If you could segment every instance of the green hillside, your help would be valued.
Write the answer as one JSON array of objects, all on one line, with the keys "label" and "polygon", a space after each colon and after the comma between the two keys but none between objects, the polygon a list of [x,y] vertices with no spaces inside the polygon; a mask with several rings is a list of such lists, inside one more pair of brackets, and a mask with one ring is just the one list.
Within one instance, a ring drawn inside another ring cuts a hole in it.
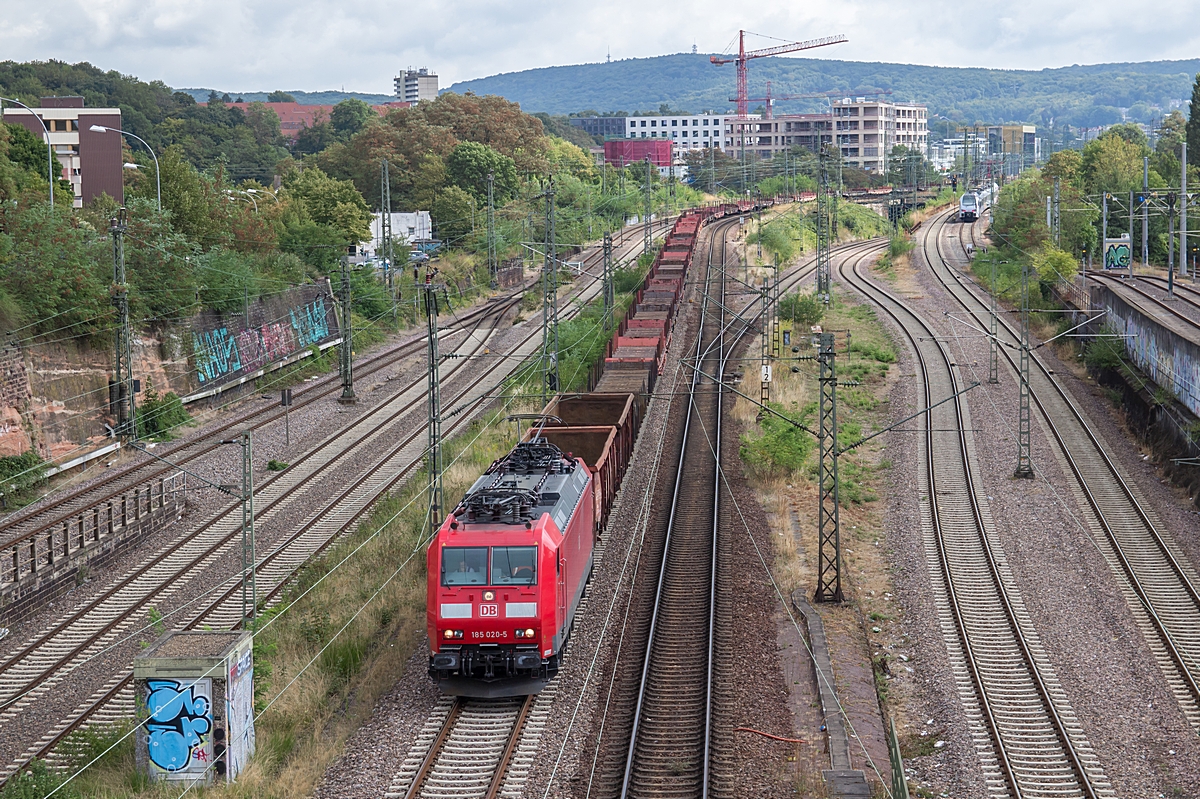
[{"label": "green hillside", "polygon": [[[1091,65],[1032,71],[938,67],[798,58],[771,58],[754,61],[750,68],[751,97],[763,97],[769,79],[775,94],[835,91],[850,93],[871,88],[892,90],[894,99],[927,103],[931,112],[965,123],[1023,122],[1048,125],[1094,126],[1124,121],[1151,122],[1189,97],[1200,60]],[[617,111],[657,110],[660,104],[692,112],[729,109],[735,85],[734,66],[712,66],[706,54],[678,54],[659,57],[528,70],[455,83],[449,91],[496,94],[520,103],[524,111],[563,114],[584,110]],[[819,100],[776,104],[777,113],[817,110]]]},{"label": "green hillside", "polygon": [[[396,101],[396,97],[388,95],[329,90],[316,92],[308,92],[296,90],[288,90],[284,93],[291,95],[297,103],[305,105],[334,105],[346,99],[358,99],[373,105]],[[217,95],[229,94],[233,101],[240,97],[246,102],[266,102],[271,93],[266,91],[242,92],[215,90]],[[198,102],[206,102],[212,90],[208,88],[182,88],[177,90],[190,95]]]}]

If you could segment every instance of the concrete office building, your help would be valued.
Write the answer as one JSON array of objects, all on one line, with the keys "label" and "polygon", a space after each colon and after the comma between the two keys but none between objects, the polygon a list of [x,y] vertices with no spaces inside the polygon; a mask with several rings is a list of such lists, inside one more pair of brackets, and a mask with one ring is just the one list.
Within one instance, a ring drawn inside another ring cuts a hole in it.
[{"label": "concrete office building", "polygon": [[674,144],[677,152],[714,147],[728,152],[729,148],[725,143],[727,138],[725,128],[734,118],[730,115],[697,114],[690,115],[637,116],[625,118],[627,138],[670,139]]},{"label": "concrete office building", "polygon": [[105,193],[123,203],[123,166],[122,135],[115,132],[100,133],[89,130],[94,125],[119,129],[122,125],[120,108],[85,108],[83,97],[41,97],[39,108],[32,108],[33,114],[20,107],[4,107],[2,119],[5,123],[22,125],[41,142],[45,142],[46,133],[37,118],[44,122],[60,169],[58,177],[71,181],[74,194],[73,206],[79,208]]},{"label": "concrete office building", "polygon": [[414,104],[423,100],[435,100],[438,95],[438,77],[436,73],[432,73],[426,68],[422,67],[418,70],[409,69],[404,71],[394,79],[395,95],[398,100]]}]

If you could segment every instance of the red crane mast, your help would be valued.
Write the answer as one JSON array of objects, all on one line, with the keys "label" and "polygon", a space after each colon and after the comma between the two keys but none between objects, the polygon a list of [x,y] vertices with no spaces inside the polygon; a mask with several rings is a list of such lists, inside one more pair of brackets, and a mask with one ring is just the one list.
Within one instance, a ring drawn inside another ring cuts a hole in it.
[{"label": "red crane mast", "polygon": [[844,35],[838,35],[755,50],[747,51],[744,45],[745,30],[739,30],[739,54],[733,58],[710,57],[710,62],[717,65],[735,63],[737,74],[737,114],[740,119],[748,118],[747,62],[752,59],[816,48],[849,41]]}]

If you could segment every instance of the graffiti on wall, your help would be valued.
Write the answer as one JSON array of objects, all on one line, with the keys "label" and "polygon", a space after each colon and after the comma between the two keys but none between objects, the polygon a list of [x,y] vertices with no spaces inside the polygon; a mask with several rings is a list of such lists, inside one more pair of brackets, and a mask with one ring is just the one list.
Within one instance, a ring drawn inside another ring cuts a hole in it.
[{"label": "graffiti on wall", "polygon": [[212,761],[213,722],[212,707],[212,680],[207,678],[194,681],[160,680],[148,680],[146,706],[149,717],[146,724],[149,762],[168,775],[185,775],[196,772],[206,773]]},{"label": "graffiti on wall", "polygon": [[252,642],[248,638],[227,658],[227,720],[229,733],[228,738],[226,779],[233,781],[245,766],[255,749],[254,704]]},{"label": "graffiti on wall", "polygon": [[1120,302],[1115,302],[1109,294],[1106,306],[1112,326],[1124,339],[1126,350],[1130,358],[1139,369],[1148,375],[1155,384],[1169,391],[1195,414],[1200,415],[1200,351],[1186,340],[1174,335]]},{"label": "graffiti on wall", "polygon": [[324,343],[338,335],[336,320],[331,318],[332,310],[324,294],[319,294],[308,301],[290,307],[274,320],[248,327],[235,328],[225,325],[192,331],[192,344],[197,378],[202,385],[218,383],[247,372],[252,372],[306,348]]}]

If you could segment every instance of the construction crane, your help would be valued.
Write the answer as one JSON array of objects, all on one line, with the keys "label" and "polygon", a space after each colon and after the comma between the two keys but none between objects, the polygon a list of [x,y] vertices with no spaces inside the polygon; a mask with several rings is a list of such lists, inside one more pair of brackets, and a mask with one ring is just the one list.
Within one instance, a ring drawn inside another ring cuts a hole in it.
[{"label": "construction crane", "polygon": [[[868,92],[842,92],[838,91],[832,92],[813,93],[772,96],[772,82],[767,80],[767,91],[765,97],[757,98],[747,98],[747,103],[754,102],[765,102],[765,119],[773,119],[773,106],[775,101],[788,101],[806,99],[843,97],[842,96],[865,97],[892,95],[892,90],[883,90]],[[738,98],[729,98],[729,102],[734,102]]]},{"label": "construction crane", "polygon": [[710,62],[716,65],[735,63],[737,72],[737,117],[746,120],[748,113],[747,62],[752,59],[772,56],[847,42],[847,37],[839,35],[806,41],[792,43],[750,51],[746,51],[744,43],[745,30],[739,30],[739,49],[736,57],[730,58],[710,57]]}]

